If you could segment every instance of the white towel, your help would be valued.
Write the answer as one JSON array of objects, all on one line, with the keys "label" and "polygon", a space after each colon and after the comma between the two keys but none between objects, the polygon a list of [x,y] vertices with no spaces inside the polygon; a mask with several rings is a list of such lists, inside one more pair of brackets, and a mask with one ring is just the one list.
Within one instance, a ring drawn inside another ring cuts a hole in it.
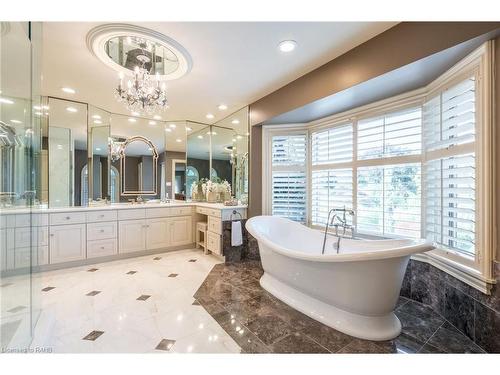
[{"label": "white towel", "polygon": [[243,242],[242,237],[242,232],[241,221],[232,221],[231,230],[231,246],[238,246],[242,245]]}]

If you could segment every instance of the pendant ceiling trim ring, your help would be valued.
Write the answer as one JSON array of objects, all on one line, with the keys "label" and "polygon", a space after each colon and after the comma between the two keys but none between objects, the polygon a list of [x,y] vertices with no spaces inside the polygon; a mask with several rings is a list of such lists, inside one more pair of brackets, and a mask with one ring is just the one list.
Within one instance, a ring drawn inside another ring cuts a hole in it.
[{"label": "pendant ceiling trim ring", "polygon": [[142,38],[159,44],[173,52],[177,57],[179,64],[176,70],[165,75],[158,75],[161,81],[173,80],[178,79],[189,73],[192,68],[192,60],[187,50],[177,42],[163,34],[153,30],[135,25],[117,23],[115,24],[106,24],[98,26],[90,30],[87,35],[86,40],[87,47],[91,53],[106,65],[119,73],[123,73],[126,76],[133,76],[135,72],[117,63],[110,58],[106,52],[105,45],[110,39],[118,37],[133,37]]}]

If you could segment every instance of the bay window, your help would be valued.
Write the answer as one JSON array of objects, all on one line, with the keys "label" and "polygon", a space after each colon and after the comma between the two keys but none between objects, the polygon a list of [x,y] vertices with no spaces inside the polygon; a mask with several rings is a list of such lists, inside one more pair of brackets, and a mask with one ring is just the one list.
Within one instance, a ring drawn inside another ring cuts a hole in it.
[{"label": "bay window", "polygon": [[435,244],[437,250],[414,257],[432,264],[485,292],[493,280],[494,225],[492,156],[493,152],[491,76],[492,72],[491,56],[492,45],[489,41],[427,86],[421,89],[310,123],[291,127],[276,125],[264,127],[263,137],[268,139],[269,144],[264,156],[264,191],[263,212],[288,217],[313,227],[324,227],[330,209],[344,207],[355,211],[352,224],[360,234],[383,237],[427,238]]}]

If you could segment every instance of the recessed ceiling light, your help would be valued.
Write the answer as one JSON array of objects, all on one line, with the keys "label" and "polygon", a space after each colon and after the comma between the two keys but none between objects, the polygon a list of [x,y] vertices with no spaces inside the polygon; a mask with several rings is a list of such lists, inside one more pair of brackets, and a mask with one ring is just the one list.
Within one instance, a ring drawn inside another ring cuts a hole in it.
[{"label": "recessed ceiling light", "polygon": [[182,143],[182,140],[178,138],[177,140],[176,138],[176,142],[180,143],[181,141]]},{"label": "recessed ceiling light", "polygon": [[202,139],[203,139],[203,136],[202,135],[198,135],[197,138]]},{"label": "recessed ceiling light", "polygon": [[94,120],[94,124],[102,124],[102,121],[100,120]]},{"label": "recessed ceiling light", "polygon": [[75,94],[76,92],[75,90],[69,87],[62,87],[61,90],[66,93],[71,94]]},{"label": "recessed ceiling light", "polygon": [[22,124],[22,122],[18,120],[14,119],[9,121],[12,123],[17,124]]},{"label": "recessed ceiling light", "polygon": [[76,113],[78,110],[76,108],[72,107],[68,107],[65,109],[69,112]]},{"label": "recessed ceiling light", "polygon": [[138,121],[134,118],[128,118],[128,121],[134,123]]},{"label": "recessed ceiling light", "polygon": [[212,131],[211,134],[215,136],[216,135],[218,134],[214,131]]},{"label": "recessed ceiling light", "polygon": [[231,122],[232,124],[236,124],[235,125],[240,123],[241,122],[237,119],[233,119]]},{"label": "recessed ceiling light", "polygon": [[172,130],[169,128],[165,128],[166,133],[167,132],[171,132]]},{"label": "recessed ceiling light", "polygon": [[192,131],[192,128],[188,127],[186,127],[186,131],[189,131],[187,132]]},{"label": "recessed ceiling light", "polygon": [[297,42],[293,40],[285,40],[281,42],[280,42],[278,46],[278,47],[280,51],[285,53],[292,52],[297,46]]},{"label": "recessed ceiling light", "polygon": [[11,100],[6,98],[0,97],[0,103],[7,104],[12,104],[15,102]]},{"label": "recessed ceiling light", "polygon": [[231,140],[234,142],[236,142],[236,139],[234,138]]},{"label": "recessed ceiling light", "polygon": [[39,116],[43,115],[43,113],[38,111],[34,113],[36,114],[35,115]]},{"label": "recessed ceiling light", "polygon": [[57,147],[58,150],[62,150],[63,148],[64,147],[60,144],[58,144]]},{"label": "recessed ceiling light", "polygon": [[156,120],[160,120],[163,118],[161,116],[157,115],[156,115],[152,117]]},{"label": "recessed ceiling light", "polygon": [[247,131],[246,136],[249,136],[251,134],[248,132]]},{"label": "recessed ceiling light", "polygon": [[155,125],[158,123],[155,121],[149,121],[149,125]]},{"label": "recessed ceiling light", "polygon": [[209,113],[206,115],[207,120],[208,119],[213,119],[215,116],[213,114]]},{"label": "recessed ceiling light", "polygon": [[96,114],[91,117],[94,119],[101,119],[101,116],[97,114]]},{"label": "recessed ceiling light", "polygon": [[226,110],[228,108],[227,105],[224,104],[220,104],[218,107],[218,109],[222,111],[222,110]]},{"label": "recessed ceiling light", "polygon": [[101,148],[97,147],[96,146],[95,151],[101,151]]},{"label": "recessed ceiling light", "polygon": [[237,139],[241,139],[244,138],[240,135],[237,135],[236,137]]},{"label": "recessed ceiling light", "polygon": [[176,124],[170,124],[169,127],[173,129],[176,128]]},{"label": "recessed ceiling light", "polygon": [[135,112],[130,113],[134,116],[138,116],[141,114],[139,113],[134,111]]},{"label": "recessed ceiling light", "polygon": [[48,105],[42,105],[42,109],[47,110],[49,110],[50,109]]},{"label": "recessed ceiling light", "polygon": [[32,108],[38,111],[39,111],[43,108],[40,106],[35,106]]}]

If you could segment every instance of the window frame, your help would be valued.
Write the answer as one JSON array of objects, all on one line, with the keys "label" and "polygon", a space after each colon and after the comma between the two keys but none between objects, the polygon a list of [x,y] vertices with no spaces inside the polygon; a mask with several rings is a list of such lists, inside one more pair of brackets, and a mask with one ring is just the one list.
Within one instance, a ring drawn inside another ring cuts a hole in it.
[{"label": "window frame", "polygon": [[[269,147],[273,136],[307,132],[306,178],[307,182],[306,195],[306,225],[315,228],[323,228],[319,226],[311,226],[312,188],[312,170],[353,168],[353,206],[357,208],[357,166],[377,166],[413,163],[421,163],[421,237],[425,239],[425,187],[424,174],[425,162],[429,159],[424,147],[423,106],[426,100],[433,97],[445,87],[449,87],[471,76],[472,71],[476,76],[476,121],[474,149],[476,157],[476,226],[475,230],[477,242],[473,262],[468,262],[465,256],[457,255],[446,249],[439,248],[424,254],[416,254],[412,258],[429,263],[488,295],[494,282],[493,264],[496,241],[496,220],[494,204],[494,182],[495,176],[493,154],[494,145],[493,128],[493,90],[492,86],[493,70],[492,58],[493,54],[493,41],[488,41],[463,59],[435,80],[425,87],[387,99],[379,101],[348,111],[304,124],[288,124],[264,125],[262,134],[263,150],[262,168],[263,172],[262,187],[263,195],[262,208],[264,214],[270,214],[271,206],[272,170]],[[422,112],[421,153],[416,155],[399,156],[357,160],[357,121],[364,118],[380,116],[389,113],[411,107],[420,105]],[[348,124],[353,123],[353,162],[312,165],[312,133]],[[378,239],[382,236],[366,236]]]}]

